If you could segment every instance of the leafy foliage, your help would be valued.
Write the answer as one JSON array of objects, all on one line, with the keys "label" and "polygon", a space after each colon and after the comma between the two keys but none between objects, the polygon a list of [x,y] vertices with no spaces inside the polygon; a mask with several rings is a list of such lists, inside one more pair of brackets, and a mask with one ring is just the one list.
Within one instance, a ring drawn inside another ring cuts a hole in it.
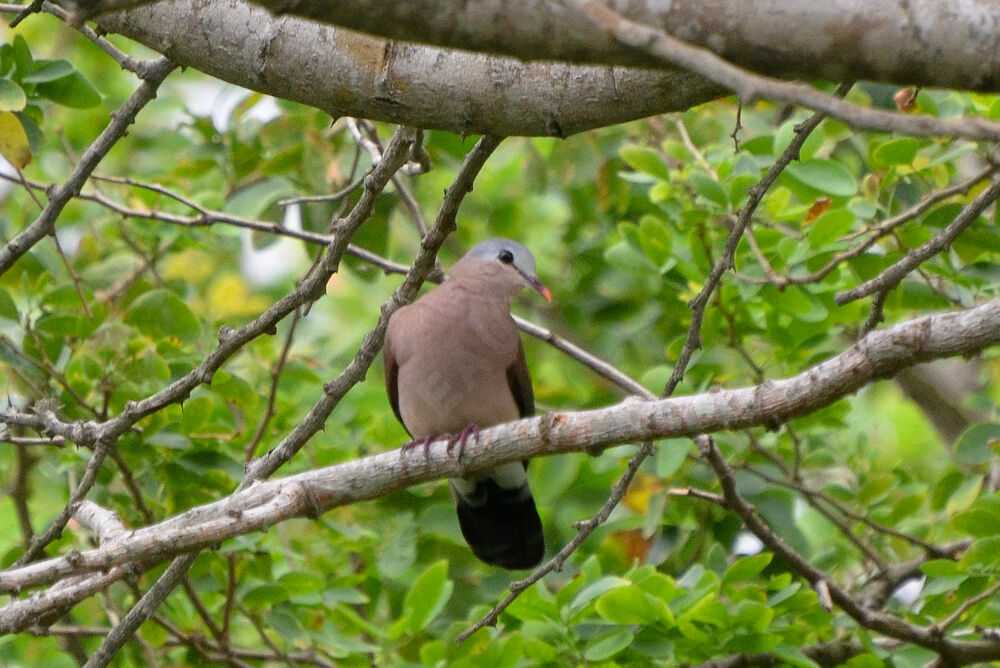
[{"label": "leafy foliage", "polygon": [[[444,484],[427,485],[234,539],[200,555],[187,581],[116,659],[120,665],[141,665],[148,650],[168,664],[226,663],[225,647],[246,662],[325,662],[340,665],[673,665],[764,651],[787,665],[817,666],[820,646],[846,645],[851,666],[922,665],[934,654],[912,643],[881,643],[838,608],[830,610],[789,564],[767,552],[738,556],[743,526],[729,510],[685,490],[718,494],[719,482],[686,441],[663,441],[614,514],[557,573],[522,593],[501,616],[501,623],[461,644],[451,642],[501,596],[512,577],[475,562],[462,542]],[[357,181],[371,162],[343,121],[286,101],[262,121],[263,99],[252,93],[208,116],[182,103],[205,78],[190,71],[174,77],[58,220],[57,237],[35,246],[0,278],[0,350],[10,403],[23,409],[52,398],[66,420],[104,420],[188,374],[215,349],[219,328],[242,326],[292,289],[319,247],[237,229],[224,217],[282,222],[284,198],[338,191]],[[807,112],[760,103],[744,110],[734,145],[735,101],[724,99],[686,112],[560,139],[510,139],[493,155],[459,214],[459,228],[442,256],[445,266],[484,237],[514,236],[532,249],[557,298],[551,309],[526,301],[518,307],[660,394],[689,333],[691,299],[702,288],[751,189],[786,148]],[[916,602],[875,601],[914,625],[943,624],[958,637],[998,625],[1000,606],[992,593],[1000,579],[1000,501],[995,488],[1000,363],[994,351],[979,362],[981,390],[954,400],[966,423],[955,444],[938,435],[929,406],[911,402],[888,382],[785,425],[714,435],[745,497],[781,539],[851,593],[867,597],[886,583],[888,566],[913,560],[926,582]],[[870,312],[867,300],[838,305],[834,295],[871,278],[937,234],[984,188],[991,147],[953,139],[864,134],[826,119],[764,198],[705,314],[701,341],[677,394],[743,386],[797,373],[851,345]],[[118,512],[126,527],[140,527],[229,494],[243,477],[245,464],[288,435],[354,354],[399,278],[351,257],[306,315],[249,344],[186,400],[146,417],[121,439],[87,498]],[[34,220],[47,184],[60,183],[132,86],[114,64],[82,38],[43,58],[49,24],[27,24],[0,51],[0,113],[15,114],[31,145],[30,188],[7,193],[0,228],[8,240]],[[1000,230],[993,210],[888,293],[883,308],[887,323],[1000,296]],[[7,567],[63,508],[91,455],[87,449],[2,444],[0,470],[8,494],[0,499],[0,558]],[[429,220],[473,140],[427,132],[424,145],[434,168],[385,192],[353,243],[398,262],[409,263],[420,243],[409,201]],[[602,505],[633,449],[622,446],[596,457],[569,455],[532,462],[531,476],[550,545],[562,546]],[[280,474],[351,460],[404,442],[375,371],[344,398],[322,432]],[[74,648],[93,653],[102,638],[69,633],[72,626],[108,628],[160,574],[156,570],[51,620],[50,634],[0,636],[0,664],[72,665]],[[619,396],[611,384],[537,339],[525,340],[540,407],[578,409],[610,404]],[[922,90],[917,114],[1000,116],[1000,101],[991,96]],[[301,204],[303,230],[322,235],[356,198],[356,189],[341,199]],[[275,278],[254,283],[261,243],[287,245]],[[71,528],[47,548],[49,555],[89,546],[90,533]],[[888,91],[865,84],[848,97],[858,104],[881,104]],[[12,141],[0,119],[0,147]]]}]

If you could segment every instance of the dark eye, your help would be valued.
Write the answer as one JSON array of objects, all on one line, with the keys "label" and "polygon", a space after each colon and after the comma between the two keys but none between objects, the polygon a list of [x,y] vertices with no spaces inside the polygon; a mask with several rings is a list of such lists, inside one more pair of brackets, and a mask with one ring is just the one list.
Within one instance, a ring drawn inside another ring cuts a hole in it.
[{"label": "dark eye", "polygon": [[498,258],[502,263],[509,264],[513,263],[514,257],[511,251],[504,249],[499,252]]}]

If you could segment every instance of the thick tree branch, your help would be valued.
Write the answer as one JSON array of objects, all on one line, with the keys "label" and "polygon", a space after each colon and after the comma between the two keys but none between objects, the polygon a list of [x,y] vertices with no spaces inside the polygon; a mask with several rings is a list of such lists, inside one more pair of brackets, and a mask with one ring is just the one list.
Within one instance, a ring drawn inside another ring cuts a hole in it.
[{"label": "thick tree branch", "polygon": [[[445,440],[434,443],[427,451],[393,451],[252,486],[225,499],[193,509],[158,524],[136,530],[126,540],[0,572],[0,591],[13,591],[81,573],[105,569],[133,561],[161,560],[189,550],[205,548],[231,537],[259,530],[293,517],[312,516],[330,508],[382,496],[433,479],[466,475],[476,470],[534,456],[595,449],[621,443],[660,438],[686,436],[766,424],[814,411],[843,397],[871,381],[889,376],[906,366],[932,358],[973,353],[1000,342],[1000,298],[966,311],[928,316],[870,334],[844,352],[796,376],[751,387],[655,401],[632,399],[611,407],[589,411],[552,413],[484,430],[478,442],[468,444],[461,462],[447,453]],[[4,609],[0,611],[0,631],[19,628],[19,622]]]},{"label": "thick tree branch", "polygon": [[[604,0],[600,3],[628,18],[656,28],[698,46],[710,48],[720,56],[743,67],[774,76],[793,79],[827,78],[833,80],[868,79],[918,85],[996,90],[1000,84],[1000,7],[989,0],[910,0],[905,3],[873,3],[862,0],[831,0],[819,6],[799,0],[759,0],[751,4],[722,0]],[[289,0],[251,0],[276,15],[302,17],[396,40],[509,56],[527,61],[541,60],[642,67],[663,66],[648,55],[623,47],[614,37],[579,14],[580,0],[539,1],[535,0],[468,0],[459,4],[448,0],[409,0],[376,4],[362,0],[318,0],[306,3]],[[83,13],[144,4],[153,0],[76,0]],[[786,29],[794,21],[795,30]]]},{"label": "thick tree branch", "polygon": [[822,92],[806,84],[781,81],[744,70],[715,55],[710,50],[690,45],[671,36],[661,30],[629,20],[594,0],[581,0],[581,9],[624,44],[640,50],[669,64],[697,73],[735,93],[745,102],[766,98],[804,106],[837,118],[858,129],[926,136],[944,135],[974,139],[1000,139],[1000,124],[978,117],[940,119],[934,116],[900,114],[856,105]]},{"label": "thick tree branch", "polygon": [[234,0],[204,3],[193,0],[163,0],[130,11],[100,15],[98,25],[103,31],[120,33],[170,57],[180,65],[197,69],[237,85],[319,108],[335,116],[354,116],[469,134],[567,136],[584,130],[689,107],[718,96],[723,90],[695,75],[677,71],[656,71],[536,62],[395,42],[288,16],[276,18],[263,9]]}]

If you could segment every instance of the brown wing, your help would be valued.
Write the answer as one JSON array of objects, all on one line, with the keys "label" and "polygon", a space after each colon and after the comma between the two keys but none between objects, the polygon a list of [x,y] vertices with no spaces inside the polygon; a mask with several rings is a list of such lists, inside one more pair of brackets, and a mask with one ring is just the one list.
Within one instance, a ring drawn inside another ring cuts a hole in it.
[{"label": "brown wing", "polygon": [[387,331],[384,348],[385,385],[388,397],[393,411],[398,420],[406,430],[406,426],[400,413],[398,393],[398,367],[393,350],[392,342]]},{"label": "brown wing", "polygon": [[516,359],[506,370],[508,384],[521,417],[533,416],[535,410],[533,392],[530,376],[522,344],[519,338]]}]

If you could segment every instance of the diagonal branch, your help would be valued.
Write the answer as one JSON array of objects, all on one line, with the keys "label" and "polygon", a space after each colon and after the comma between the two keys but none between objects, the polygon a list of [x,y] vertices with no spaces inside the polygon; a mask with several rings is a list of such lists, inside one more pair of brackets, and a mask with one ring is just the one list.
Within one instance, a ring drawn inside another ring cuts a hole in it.
[{"label": "diagonal branch", "polygon": [[706,49],[687,44],[654,27],[633,21],[594,0],[583,0],[580,4],[582,11],[622,43],[670,64],[697,74],[737,94],[744,103],[763,98],[782,101],[814,109],[841,120],[854,128],[922,136],[951,136],[975,139],[1000,139],[1000,124],[978,117],[943,119],[931,116],[907,115],[859,106],[826,94],[807,84],[788,82],[750,72],[734,65]]},{"label": "diagonal branch", "polygon": [[[265,455],[248,463],[246,476],[236,490],[254,489],[254,483],[269,476],[298,452],[312,436],[322,429],[327,419],[344,395],[364,377],[382,345],[389,318],[394,311],[415,297],[424,279],[434,268],[437,253],[447,237],[456,227],[456,217],[460,205],[486,160],[500,143],[500,138],[483,136],[468,154],[453,183],[446,191],[435,225],[422,241],[421,249],[403,283],[382,307],[377,324],[367,335],[352,361],[334,381],[324,386],[324,394],[307,415],[281,443]],[[176,557],[167,570],[108,636],[85,668],[99,668],[108,664],[117,651],[154,612],[170,592],[186,575],[197,556],[197,550]],[[336,231],[338,244],[329,252],[343,255],[354,233],[367,216],[352,227],[350,221],[342,221]],[[390,160],[389,153],[395,145],[408,146],[408,141],[398,141],[402,137],[412,137],[411,130],[399,127],[380,163]],[[396,156],[396,150],[390,164],[394,167],[387,176],[402,167],[404,155]],[[312,500],[307,498],[307,514],[311,516],[316,512]]]},{"label": "diagonal branch", "polygon": [[949,638],[936,626],[922,627],[891,614],[867,608],[842,588],[829,581],[825,573],[806,560],[766,524],[751,505],[739,494],[731,468],[727,465],[710,437],[705,436],[696,439],[703,456],[715,472],[719,480],[727,506],[740,517],[746,527],[770,549],[788,563],[789,567],[815,587],[821,584],[833,603],[864,627],[893,638],[910,642],[935,650],[944,658],[961,657],[962,663],[1000,659],[1000,643],[993,640],[956,640]]},{"label": "diagonal branch", "polygon": [[976,221],[980,214],[1000,196],[1000,180],[993,182],[957,215],[942,231],[873,278],[852,289],[836,293],[834,299],[839,306],[863,297],[877,293],[885,293],[897,286],[905,277],[922,263],[947,248],[963,230]]},{"label": "diagonal branch", "polygon": [[[445,477],[455,477],[534,456],[599,449],[620,443],[685,436],[771,424],[817,410],[844,397],[876,379],[887,377],[907,366],[933,358],[973,353],[1000,342],[1000,298],[969,310],[924,317],[872,333],[842,353],[795,376],[750,387],[654,401],[631,398],[610,407],[580,412],[555,412],[484,430],[478,442],[469,444],[460,462],[447,453],[443,439],[430,447],[425,458],[419,450],[406,454],[395,450],[277,480],[258,483],[217,502],[198,507],[160,523],[134,531],[126,540],[0,572],[0,590],[9,592],[85,572],[95,571],[138,560],[161,560],[190,550],[205,548],[227,538],[259,530],[293,517],[310,516],[334,507],[379,497],[420,483]],[[0,609],[0,630],[15,628],[4,611]]]}]

